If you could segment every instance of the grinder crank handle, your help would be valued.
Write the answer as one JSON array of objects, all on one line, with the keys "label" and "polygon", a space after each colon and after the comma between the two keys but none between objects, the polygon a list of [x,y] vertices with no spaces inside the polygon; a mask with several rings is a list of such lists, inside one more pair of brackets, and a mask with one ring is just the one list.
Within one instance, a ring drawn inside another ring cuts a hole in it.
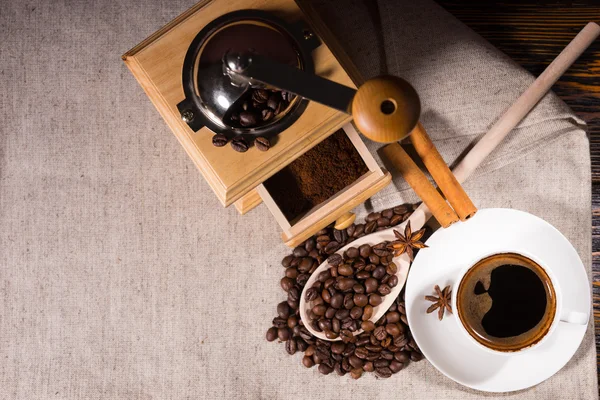
[{"label": "grinder crank handle", "polygon": [[418,123],[421,109],[418,95],[412,86],[401,78],[390,76],[382,76],[368,80],[357,90],[309,73],[288,65],[278,63],[259,55],[247,53],[227,53],[223,60],[224,73],[229,76],[233,84],[238,86],[262,84],[279,88],[324,105],[352,115],[355,123],[361,132],[370,139],[379,142],[397,142],[409,135]]}]

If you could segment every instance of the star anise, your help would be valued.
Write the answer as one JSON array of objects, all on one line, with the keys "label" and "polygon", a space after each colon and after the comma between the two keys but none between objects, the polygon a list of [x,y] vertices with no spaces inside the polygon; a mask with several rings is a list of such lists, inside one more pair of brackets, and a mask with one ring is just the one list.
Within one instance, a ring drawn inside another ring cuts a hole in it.
[{"label": "star anise", "polygon": [[409,220],[405,228],[403,236],[398,230],[394,230],[394,234],[398,240],[392,242],[386,247],[393,251],[396,257],[406,252],[409,257],[411,262],[413,261],[414,255],[413,249],[420,249],[429,247],[420,241],[423,236],[425,232],[425,228],[413,233],[412,232]]},{"label": "star anise", "polygon": [[425,296],[426,300],[434,302],[426,311],[429,314],[438,309],[438,317],[440,321],[443,319],[445,309],[448,313],[452,313],[451,302],[451,290],[449,285],[442,290],[441,291],[439,285],[435,285],[434,289],[437,296]]}]

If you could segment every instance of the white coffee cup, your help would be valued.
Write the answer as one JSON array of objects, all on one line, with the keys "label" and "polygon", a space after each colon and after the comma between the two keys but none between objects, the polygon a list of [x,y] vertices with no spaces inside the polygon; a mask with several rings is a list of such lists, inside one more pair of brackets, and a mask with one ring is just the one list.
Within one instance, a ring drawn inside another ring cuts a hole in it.
[{"label": "white coffee cup", "polygon": [[539,265],[548,276],[555,293],[556,305],[551,324],[549,328],[541,339],[529,346],[513,351],[496,350],[486,346],[474,338],[469,332],[458,315],[454,319],[458,325],[461,332],[475,345],[484,351],[507,356],[524,353],[542,345],[552,334],[560,322],[583,325],[587,324],[588,320],[588,314],[567,309],[563,307],[562,295],[559,284],[552,271],[545,265],[541,262],[539,258],[521,251],[513,251],[508,249],[504,251],[497,251],[479,257],[459,272],[454,282],[456,282],[452,289],[452,309],[456,315],[458,313],[457,302],[458,290],[466,274],[472,268],[480,261],[493,255],[511,253],[520,255],[528,258]]}]

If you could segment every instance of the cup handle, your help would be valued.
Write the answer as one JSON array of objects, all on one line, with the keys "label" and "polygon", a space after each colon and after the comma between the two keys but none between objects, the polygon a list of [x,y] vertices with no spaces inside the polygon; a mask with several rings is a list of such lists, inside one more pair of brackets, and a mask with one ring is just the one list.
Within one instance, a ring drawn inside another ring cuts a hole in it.
[{"label": "cup handle", "polygon": [[572,324],[587,325],[588,321],[588,315],[585,313],[565,309],[561,312],[560,320]]}]

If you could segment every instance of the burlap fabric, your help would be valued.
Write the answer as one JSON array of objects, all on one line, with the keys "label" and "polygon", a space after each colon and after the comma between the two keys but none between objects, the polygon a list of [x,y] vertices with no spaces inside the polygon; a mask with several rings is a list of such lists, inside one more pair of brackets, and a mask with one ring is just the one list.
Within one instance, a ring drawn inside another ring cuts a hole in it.
[{"label": "burlap fabric", "polygon": [[[234,209],[221,206],[118,56],[193,4],[193,0],[114,1],[7,1],[0,10],[0,205],[0,399],[256,399],[321,398],[372,399],[473,399],[491,396],[463,388],[443,376],[425,361],[414,364],[389,380],[377,380],[371,375],[356,381],[332,375],[325,377],[300,365],[300,355],[288,356],[281,345],[265,342],[264,335],[282,298],[280,258],[288,252],[279,239],[279,228],[263,205],[242,218]],[[376,9],[357,1],[318,3],[323,15],[366,77],[387,71],[408,78],[419,90],[424,105],[423,122],[449,163],[454,161],[529,84],[533,78],[430,1],[381,1]],[[512,207],[536,214],[558,227],[574,244],[588,269],[591,263],[590,216],[590,163],[587,137],[571,111],[551,93],[465,186],[479,207]],[[538,386],[508,397],[527,399],[589,399],[598,396],[592,323],[576,356],[558,374]],[[399,179],[359,212],[415,199]],[[376,155],[378,146],[369,144]]]}]

